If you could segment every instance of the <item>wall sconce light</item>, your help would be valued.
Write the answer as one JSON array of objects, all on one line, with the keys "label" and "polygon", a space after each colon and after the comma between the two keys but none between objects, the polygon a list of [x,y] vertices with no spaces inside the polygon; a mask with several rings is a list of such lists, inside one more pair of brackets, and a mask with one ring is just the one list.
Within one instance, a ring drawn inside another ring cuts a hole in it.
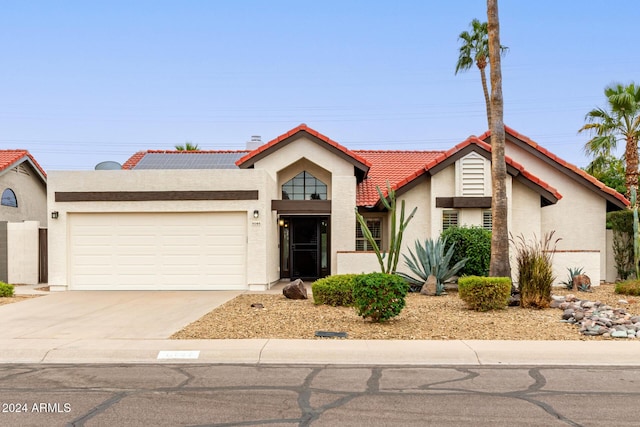
[{"label": "wall sconce light", "polygon": [[280,219],[278,223],[280,224],[278,225],[282,227],[286,224],[285,223],[284,219]]},{"label": "wall sconce light", "polygon": [[258,219],[259,217],[259,210],[254,210],[253,213],[253,217],[254,219]]},{"label": "wall sconce light", "polygon": [[59,212],[57,211],[52,211],[51,214],[51,218],[54,219],[58,219],[59,215]]}]

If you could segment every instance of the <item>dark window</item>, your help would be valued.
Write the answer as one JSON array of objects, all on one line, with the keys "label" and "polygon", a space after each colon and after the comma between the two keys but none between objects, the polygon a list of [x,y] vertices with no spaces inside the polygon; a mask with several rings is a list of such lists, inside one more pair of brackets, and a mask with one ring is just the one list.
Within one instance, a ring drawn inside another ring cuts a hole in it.
[{"label": "dark window", "polygon": [[[380,249],[381,247],[381,242],[382,232],[381,228],[382,224],[382,218],[365,218],[367,226],[371,232],[373,238]],[[361,226],[359,222],[356,222],[356,251],[371,251],[374,249],[362,232]]]},{"label": "dark window", "polygon": [[1,205],[5,206],[14,207],[18,207],[17,199],[14,192],[10,188],[6,188],[2,194]]},{"label": "dark window", "polygon": [[303,171],[282,186],[282,200],[327,200],[327,186],[322,182],[306,171]]}]

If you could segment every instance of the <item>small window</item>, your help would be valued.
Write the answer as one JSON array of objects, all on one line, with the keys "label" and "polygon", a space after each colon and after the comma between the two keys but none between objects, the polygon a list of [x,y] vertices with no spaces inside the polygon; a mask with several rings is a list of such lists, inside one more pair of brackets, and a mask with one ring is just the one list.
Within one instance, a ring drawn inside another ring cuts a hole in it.
[{"label": "small window", "polygon": [[491,210],[484,210],[483,212],[482,223],[483,228],[490,231],[492,230],[492,214]]},{"label": "small window", "polygon": [[15,193],[10,188],[6,188],[2,194],[1,205],[4,206],[14,207],[18,207],[17,199]]},{"label": "small window", "polygon": [[322,182],[306,171],[303,171],[282,186],[282,200],[327,200],[327,186]]},{"label": "small window", "polygon": [[[381,247],[382,226],[382,222],[381,218],[365,218],[366,223],[375,241],[379,248]],[[359,222],[356,222],[356,251],[371,251],[374,249],[362,232],[362,228]]]},{"label": "small window", "polygon": [[458,226],[458,211],[454,210],[447,210],[443,211],[443,231],[451,227],[455,227]]}]

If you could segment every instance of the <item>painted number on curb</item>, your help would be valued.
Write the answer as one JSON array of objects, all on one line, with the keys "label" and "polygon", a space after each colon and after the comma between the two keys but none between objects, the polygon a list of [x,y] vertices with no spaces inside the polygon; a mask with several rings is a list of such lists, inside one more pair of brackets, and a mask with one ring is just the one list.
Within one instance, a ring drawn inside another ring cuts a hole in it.
[{"label": "painted number on curb", "polygon": [[157,359],[198,359],[200,351],[159,351]]}]

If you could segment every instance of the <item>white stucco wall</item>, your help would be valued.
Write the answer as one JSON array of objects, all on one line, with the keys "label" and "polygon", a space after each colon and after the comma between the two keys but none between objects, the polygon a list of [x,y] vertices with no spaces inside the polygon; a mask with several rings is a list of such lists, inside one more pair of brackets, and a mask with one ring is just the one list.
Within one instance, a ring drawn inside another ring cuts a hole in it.
[{"label": "white stucco wall", "polygon": [[333,274],[356,274],[376,272],[380,272],[380,265],[377,257],[374,252],[366,251],[367,252],[361,251],[357,252],[353,251],[337,252],[336,272]]},{"label": "white stucco wall", "polygon": [[356,220],[355,213],[356,187],[357,183],[354,174],[354,167],[352,163],[338,156],[325,147],[303,137],[289,143],[281,147],[274,153],[256,162],[253,168],[263,170],[277,183],[277,194],[274,194],[274,199],[282,199],[280,189],[283,184],[301,172],[305,170],[327,184],[327,197],[331,202],[331,216],[330,220],[331,234],[330,250],[331,254],[331,273],[335,275],[338,270],[337,251],[355,251],[355,230]]},{"label": "white stucco wall", "polygon": [[7,225],[7,251],[8,249],[7,264],[8,282],[12,284],[23,284],[34,285],[39,283],[39,231],[40,223],[37,221],[26,221],[24,222],[9,222]]},{"label": "white stucco wall", "polygon": [[518,162],[524,165],[527,170],[556,188],[563,197],[554,205],[548,206],[541,209],[541,234],[556,230],[555,237],[563,239],[558,243],[558,250],[596,251],[600,252],[600,264],[598,268],[599,276],[591,278],[595,282],[606,279],[607,263],[606,256],[607,252],[606,235],[606,200],[600,195],[548,164],[511,143],[506,143],[506,154]]},{"label": "white stucco wall", "polygon": [[[36,171],[27,163],[23,163],[17,167],[4,172],[0,177],[0,196],[7,187],[14,191],[18,203],[18,207],[0,206],[0,221],[39,221],[43,228],[47,226],[47,195],[46,186],[37,175]],[[20,171],[21,168],[28,173]]]},{"label": "white stucco wall", "polygon": [[[69,213],[100,212],[247,212],[247,281],[250,289],[266,289],[277,277],[277,262],[271,263],[278,247],[277,226],[269,203],[276,192],[275,181],[263,170],[142,170],[102,171],[54,171],[49,173],[48,188],[48,211],[59,211],[59,219],[49,221],[49,284],[55,289],[64,290],[68,283],[68,229],[67,219]],[[122,202],[55,202],[55,192],[110,191],[210,191],[215,190],[259,190],[259,200],[166,201]],[[253,218],[254,209],[261,213],[258,219]]]}]

